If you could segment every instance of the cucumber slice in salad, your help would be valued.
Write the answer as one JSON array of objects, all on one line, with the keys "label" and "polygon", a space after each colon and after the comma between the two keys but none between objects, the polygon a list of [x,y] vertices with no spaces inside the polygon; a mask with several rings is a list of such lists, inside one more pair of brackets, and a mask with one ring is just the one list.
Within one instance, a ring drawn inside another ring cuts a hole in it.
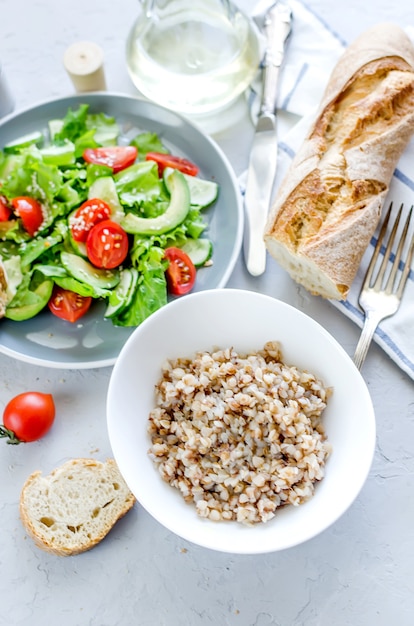
[{"label": "cucumber slice in salad", "polygon": [[66,140],[60,145],[52,145],[39,149],[45,163],[52,164],[57,166],[61,166],[74,164],[76,160],[75,155],[75,145],[70,140]]},{"label": "cucumber slice in salad", "polygon": [[77,255],[87,259],[87,252],[86,245],[84,242],[76,241],[72,236],[69,229],[68,239],[71,246],[71,247],[76,254]]},{"label": "cucumber slice in salad", "polygon": [[50,139],[52,142],[57,134],[62,130],[64,124],[63,119],[53,119],[48,122],[48,126]]},{"label": "cucumber slice in salad", "polygon": [[89,262],[75,254],[63,251],[61,254],[61,261],[62,265],[71,276],[77,280],[90,286],[100,295],[107,296],[109,290],[113,289],[120,281],[120,272],[116,269],[113,270],[99,269],[95,267]]},{"label": "cucumber slice in salad", "polygon": [[67,233],[67,238],[71,248],[76,254],[86,259],[87,259],[87,254],[86,243],[79,241],[77,241],[73,238],[70,226],[73,217],[78,209],[74,209],[69,215],[67,219],[68,226]]},{"label": "cucumber slice in salad", "polygon": [[[216,182],[203,179],[183,173],[183,175],[188,185],[190,193],[190,204],[202,208],[206,208],[216,201],[217,197],[218,197],[219,187]],[[170,192],[170,178],[174,169],[168,167],[164,169],[163,179],[168,191]]]},{"label": "cucumber slice in salad", "polygon": [[111,292],[106,310],[104,315],[106,318],[110,318],[119,313],[130,304],[138,282],[139,272],[134,268],[127,268],[121,271],[121,277],[120,281],[114,290]]},{"label": "cucumber slice in salad", "polygon": [[17,152],[32,145],[37,145],[43,142],[43,134],[39,131],[35,131],[30,133],[8,143],[4,147],[4,153],[12,153]]},{"label": "cucumber slice in salad", "polygon": [[181,248],[189,257],[193,263],[196,268],[202,267],[209,261],[212,256],[213,250],[213,246],[212,242],[208,239],[204,238],[198,239],[190,239],[185,242],[181,247]]}]

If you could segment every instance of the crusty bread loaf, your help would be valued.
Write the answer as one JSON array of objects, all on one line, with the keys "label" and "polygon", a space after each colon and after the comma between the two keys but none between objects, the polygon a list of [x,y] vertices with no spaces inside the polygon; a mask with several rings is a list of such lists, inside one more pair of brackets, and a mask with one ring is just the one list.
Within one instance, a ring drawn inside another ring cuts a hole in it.
[{"label": "crusty bread loaf", "polygon": [[104,463],[91,459],[80,458],[68,461],[44,477],[39,470],[30,475],[23,487],[20,499],[20,514],[24,527],[39,547],[60,556],[76,555],[93,547],[107,535],[117,521],[129,511],[136,500],[124,481],[114,460],[110,459]]},{"label": "crusty bread loaf", "polygon": [[401,28],[389,23],[378,25],[365,32],[344,52],[332,74],[315,119],[280,188],[270,213],[264,236],[268,251],[290,274],[295,281],[303,285],[311,292],[331,299],[345,299],[364,253],[379,221],[382,207],[396,165],[414,130],[414,49],[409,39]]}]

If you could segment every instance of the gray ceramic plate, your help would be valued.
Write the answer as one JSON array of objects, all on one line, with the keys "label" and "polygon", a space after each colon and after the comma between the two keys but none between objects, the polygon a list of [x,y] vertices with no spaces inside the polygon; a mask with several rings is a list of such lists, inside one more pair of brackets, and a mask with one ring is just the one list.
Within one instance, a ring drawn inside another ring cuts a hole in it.
[{"label": "gray ceramic plate", "polygon": [[[199,270],[194,291],[223,287],[228,280],[236,262],[242,242],[243,220],[242,206],[237,180],[228,161],[218,146],[195,126],[182,117],[160,106],[133,97],[117,94],[96,93],[73,96],[46,102],[7,117],[0,123],[0,147],[13,139],[38,129],[46,130],[49,120],[63,117],[69,107],[76,108],[82,103],[89,103],[91,111],[97,112],[101,111],[116,118],[126,136],[132,136],[139,131],[152,131],[158,133],[172,153],[188,158],[200,166],[200,177],[217,181],[220,188],[219,198],[212,208],[205,212],[209,225],[206,234],[214,243],[213,266]],[[22,361],[51,367],[72,369],[93,368],[113,365],[121,349],[134,328],[116,328],[110,321],[103,318],[104,303],[97,303],[76,325],[61,321],[46,310],[34,318],[25,322],[15,322],[4,319],[0,321],[0,351]]]}]

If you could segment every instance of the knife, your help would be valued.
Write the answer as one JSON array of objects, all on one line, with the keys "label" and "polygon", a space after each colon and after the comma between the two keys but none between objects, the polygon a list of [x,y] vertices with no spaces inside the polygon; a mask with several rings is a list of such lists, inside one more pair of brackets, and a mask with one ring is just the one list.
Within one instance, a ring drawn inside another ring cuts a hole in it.
[{"label": "knife", "polygon": [[266,265],[266,249],[263,237],[277,165],[277,129],[276,106],[278,82],[280,70],[283,61],[286,42],[291,32],[292,13],[288,4],[283,1],[276,1],[265,14],[263,25],[266,41],[266,48],[263,67],[263,87],[259,114],[249,160],[245,198],[245,210],[246,222],[244,238],[244,254],[246,266],[251,275],[258,276],[264,273]]}]

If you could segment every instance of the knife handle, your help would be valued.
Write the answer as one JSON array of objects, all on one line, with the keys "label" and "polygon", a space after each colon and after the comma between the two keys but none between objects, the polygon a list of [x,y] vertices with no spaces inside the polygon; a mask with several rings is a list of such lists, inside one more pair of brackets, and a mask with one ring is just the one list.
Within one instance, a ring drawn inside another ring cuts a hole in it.
[{"label": "knife handle", "polygon": [[280,69],[283,61],[286,43],[291,33],[292,13],[290,8],[285,2],[278,2],[269,12],[265,19],[264,28],[267,42],[267,46],[265,54],[263,74],[263,89],[260,110],[260,114],[272,113],[276,112],[278,89],[278,84]]},{"label": "knife handle", "polygon": [[276,110],[278,90],[278,84],[280,69],[280,65],[276,65],[272,63],[264,66],[263,73],[263,92],[259,115],[274,113]]}]

